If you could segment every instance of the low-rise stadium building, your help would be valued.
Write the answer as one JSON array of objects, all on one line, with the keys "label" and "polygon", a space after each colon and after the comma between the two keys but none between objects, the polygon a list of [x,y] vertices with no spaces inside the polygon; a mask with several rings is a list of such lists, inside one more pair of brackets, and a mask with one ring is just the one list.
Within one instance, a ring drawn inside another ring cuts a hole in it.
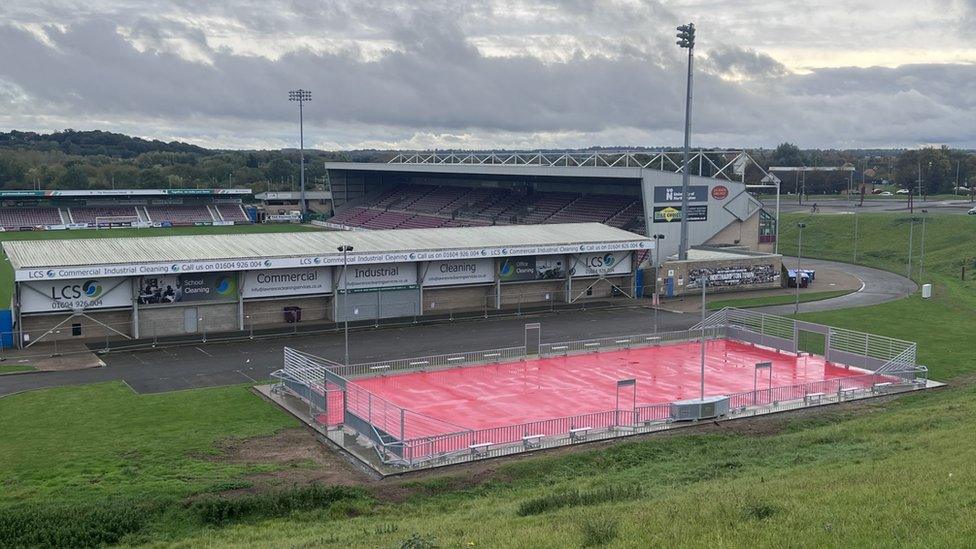
[{"label": "low-rise stadium building", "polygon": [[[513,309],[524,305],[635,297],[639,292],[638,265],[642,256],[653,250],[654,242],[647,237],[598,223],[579,223],[376,231],[299,232],[255,235],[218,235],[19,241],[2,242],[15,273],[14,306],[17,338],[22,347],[49,340],[117,338],[134,339],[240,331],[295,322],[335,322],[449,314],[454,312]],[[353,248],[344,255],[338,250],[345,245]]]}]

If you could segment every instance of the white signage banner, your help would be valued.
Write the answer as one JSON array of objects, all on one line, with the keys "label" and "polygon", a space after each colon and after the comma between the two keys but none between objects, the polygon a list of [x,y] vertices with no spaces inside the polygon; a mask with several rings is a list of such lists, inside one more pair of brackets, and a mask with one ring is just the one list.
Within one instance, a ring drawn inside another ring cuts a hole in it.
[{"label": "white signage banner", "polygon": [[254,298],[280,296],[325,294],[332,291],[332,275],[331,268],[325,267],[298,269],[286,269],[255,271],[245,271],[243,290],[243,298]]},{"label": "white signage banner", "polygon": [[579,254],[574,256],[572,277],[580,277],[618,275],[630,274],[632,270],[632,256],[630,252],[608,252],[592,254]]},{"label": "white signage banner", "polygon": [[348,284],[345,278],[342,267],[338,268],[340,274],[336,290],[341,293],[347,290],[351,293],[379,290],[405,289],[416,287],[418,282],[416,263],[385,263],[387,264],[364,265],[348,265]]},{"label": "white signage banner", "polygon": [[431,262],[424,267],[426,270],[423,282],[423,286],[438,286],[464,284],[489,283],[494,281],[494,259],[477,259]]},{"label": "white signage banner", "polygon": [[[96,266],[18,269],[15,273],[15,281],[118,276],[139,276],[152,274],[257,270],[325,266],[341,266],[344,258],[340,252],[327,255],[313,255],[264,259],[250,258],[185,262],[142,263]],[[442,261],[481,258],[530,256],[580,253],[584,254],[611,251],[652,250],[654,243],[649,240],[630,241],[576,245],[524,246],[504,248],[452,249],[427,252],[349,253],[348,258],[349,265],[371,265],[376,268],[382,264],[423,261]]]},{"label": "white signage banner", "polygon": [[132,293],[130,280],[126,278],[92,278],[88,279],[75,279],[51,281],[36,281],[23,284],[20,291],[21,312],[50,312],[125,307],[132,306]]}]

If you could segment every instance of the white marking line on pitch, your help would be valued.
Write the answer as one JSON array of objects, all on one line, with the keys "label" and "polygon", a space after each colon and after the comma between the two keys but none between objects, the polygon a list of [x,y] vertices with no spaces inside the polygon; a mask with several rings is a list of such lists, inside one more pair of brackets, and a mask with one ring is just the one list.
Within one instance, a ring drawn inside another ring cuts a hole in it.
[{"label": "white marking line on pitch", "polygon": [[251,381],[257,383],[257,380],[240,370],[236,370],[237,372]]},{"label": "white marking line on pitch", "polygon": [[194,347],[195,349],[208,356],[212,357],[213,355],[210,353],[209,353],[198,347]]}]

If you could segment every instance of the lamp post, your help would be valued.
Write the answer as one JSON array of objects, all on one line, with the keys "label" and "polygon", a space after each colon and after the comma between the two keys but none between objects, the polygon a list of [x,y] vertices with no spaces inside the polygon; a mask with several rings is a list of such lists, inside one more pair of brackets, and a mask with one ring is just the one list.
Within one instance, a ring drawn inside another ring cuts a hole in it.
[{"label": "lamp post", "polygon": [[922,208],[921,213],[922,213],[921,220],[921,240],[919,264],[919,283],[922,283],[924,270],[925,235],[926,219],[927,210]]},{"label": "lamp post", "polygon": [[798,231],[798,242],[797,265],[795,276],[795,309],[794,314],[798,314],[799,310],[799,292],[802,281],[801,267],[802,247],[802,230],[806,227],[806,223],[797,223]]},{"label": "lamp post", "polygon": [[706,331],[705,325],[706,305],[706,287],[708,280],[708,275],[706,271],[701,278],[702,291],[701,298],[701,324],[702,328],[700,352],[700,398],[703,402],[705,395],[705,363],[706,345],[705,341]]},{"label": "lamp post", "polygon": [[344,330],[344,346],[345,350],[344,354],[345,360],[344,364],[349,366],[349,331],[348,308],[347,304],[348,300],[348,280],[347,271],[348,261],[347,256],[348,252],[353,251],[352,245],[342,245],[337,248],[343,255],[343,270],[342,274],[343,284],[343,308]]},{"label": "lamp post", "polygon": [[695,40],[695,27],[693,23],[677,26],[677,44],[688,52],[686,94],[682,180],[681,218],[680,229],[679,260],[686,260],[689,246],[688,226],[689,208],[689,156],[692,98],[693,82],[693,55]]},{"label": "lamp post", "polygon": [[913,240],[913,233],[915,220],[915,217],[910,217],[910,228],[908,246],[907,278],[911,279],[912,269],[912,262]]},{"label": "lamp post", "polygon": [[306,214],[305,185],[304,150],[303,135],[303,103],[311,100],[311,92],[303,89],[289,91],[289,101],[295,101],[299,103],[300,125],[300,209],[303,221],[304,221]]},{"label": "lamp post", "polygon": [[858,233],[859,225],[858,221],[859,219],[858,214],[860,205],[855,203],[854,208],[854,232],[853,255],[853,263],[857,265],[857,253]]},{"label": "lamp post", "polygon": [[655,242],[655,258],[654,281],[653,310],[654,308],[654,333],[657,334],[658,330],[658,317],[659,295],[658,286],[660,262],[660,241],[665,238],[665,234],[655,234],[651,236]]}]

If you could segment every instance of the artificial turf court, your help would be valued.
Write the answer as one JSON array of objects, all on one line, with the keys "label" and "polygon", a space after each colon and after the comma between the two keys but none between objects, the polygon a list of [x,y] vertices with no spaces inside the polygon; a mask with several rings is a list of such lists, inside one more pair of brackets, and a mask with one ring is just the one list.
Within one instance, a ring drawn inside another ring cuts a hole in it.
[{"label": "artificial turf court", "polygon": [[[692,342],[622,350],[617,350],[449,369],[398,374],[355,380],[354,384],[371,393],[407,410],[469,429],[484,429],[521,424],[541,420],[614,410],[618,380],[636,379],[636,405],[661,404],[700,396],[700,343]],[[871,374],[865,370],[828,363],[823,357],[812,355],[798,356],[740,342],[722,339],[708,341],[706,347],[706,395],[729,395],[753,390],[756,362],[772,362],[772,388]],[[621,392],[621,408],[632,406],[632,389]],[[759,378],[759,389],[768,388],[769,371],[762,371]],[[410,437],[441,434],[415,432],[419,422],[406,435]]]}]

